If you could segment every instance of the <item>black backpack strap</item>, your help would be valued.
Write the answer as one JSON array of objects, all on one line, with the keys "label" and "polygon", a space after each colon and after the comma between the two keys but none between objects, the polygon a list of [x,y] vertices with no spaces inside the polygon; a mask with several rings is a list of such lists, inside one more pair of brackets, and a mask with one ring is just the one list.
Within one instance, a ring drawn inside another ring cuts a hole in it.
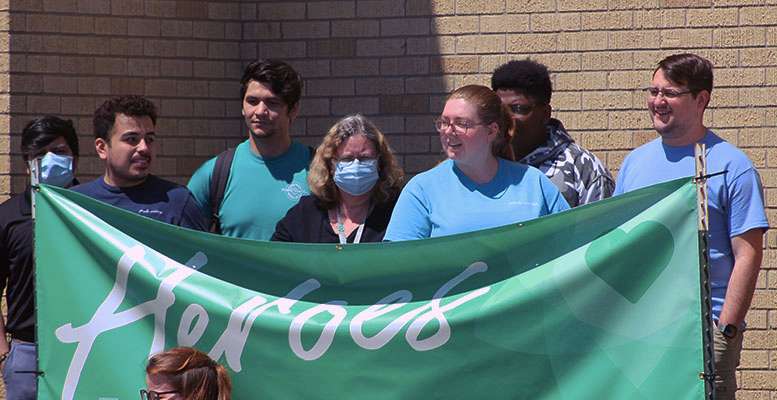
[{"label": "black backpack strap", "polygon": [[230,174],[231,167],[234,157],[236,148],[232,147],[224,151],[217,156],[212,174],[210,185],[210,191],[209,196],[211,208],[211,221],[210,232],[220,234],[221,232],[218,214],[223,200],[227,184]]},{"label": "black backpack strap", "polygon": [[[211,221],[210,232],[221,235],[220,222],[218,215],[225,193],[228,180],[230,175],[231,167],[234,157],[236,148],[229,148],[221,153],[217,156],[211,178],[209,196],[211,208]],[[313,146],[307,146],[309,151],[309,163],[314,158],[316,150]]]},{"label": "black backpack strap", "polygon": [[309,163],[312,162],[316,152],[316,148],[315,148],[312,146],[307,146],[307,147],[309,150]]}]

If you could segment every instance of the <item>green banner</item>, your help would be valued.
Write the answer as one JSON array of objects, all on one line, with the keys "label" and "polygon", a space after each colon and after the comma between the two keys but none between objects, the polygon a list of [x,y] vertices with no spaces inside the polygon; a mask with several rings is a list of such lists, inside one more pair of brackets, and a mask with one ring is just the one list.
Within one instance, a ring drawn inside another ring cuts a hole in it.
[{"label": "green banner", "polygon": [[36,193],[36,270],[39,359],[39,399],[136,399],[144,383],[144,366],[149,355],[177,345],[196,346],[227,367],[234,381],[233,399],[293,399],[704,399],[701,287],[695,185],[684,178],[565,212],[519,224],[461,235],[410,242],[353,245],[272,243],[227,238],[171,226],[99,203],[67,190],[44,186]]}]

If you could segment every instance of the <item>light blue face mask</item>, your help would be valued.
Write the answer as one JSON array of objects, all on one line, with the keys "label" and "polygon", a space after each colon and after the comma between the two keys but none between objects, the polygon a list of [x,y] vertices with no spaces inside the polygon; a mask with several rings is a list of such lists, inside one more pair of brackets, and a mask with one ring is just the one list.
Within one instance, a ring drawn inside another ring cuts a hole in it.
[{"label": "light blue face mask", "polygon": [[60,187],[64,187],[73,182],[74,177],[73,170],[73,157],[69,156],[59,155],[49,152],[41,159],[40,166],[41,172],[39,182]]},{"label": "light blue face mask", "polygon": [[341,161],[336,164],[334,175],[334,182],[343,191],[354,196],[358,196],[367,193],[373,188],[379,177],[377,169],[377,159],[362,160],[355,159],[351,161]]}]

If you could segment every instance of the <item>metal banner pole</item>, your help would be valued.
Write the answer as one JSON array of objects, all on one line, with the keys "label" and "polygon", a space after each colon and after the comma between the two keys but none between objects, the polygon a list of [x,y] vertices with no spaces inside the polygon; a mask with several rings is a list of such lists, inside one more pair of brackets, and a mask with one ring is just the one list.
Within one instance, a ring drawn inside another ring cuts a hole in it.
[{"label": "metal banner pole", "polygon": [[35,202],[36,190],[40,182],[40,168],[41,158],[35,158],[28,161],[28,168],[30,173],[31,193],[31,216],[34,221],[35,218]]},{"label": "metal banner pole", "polygon": [[714,365],[713,332],[711,302],[711,293],[709,277],[709,262],[708,241],[709,223],[706,179],[708,179],[706,165],[706,145],[698,142],[695,146],[695,181],[697,189],[698,229],[699,241],[701,290],[702,304],[704,356],[704,371],[699,375],[705,382],[705,397],[710,400],[714,399]]},{"label": "metal banner pole", "polygon": [[[40,183],[41,169],[41,158],[37,157],[28,161],[28,167],[30,174],[30,182],[31,218],[34,226],[36,222],[36,194]],[[35,370],[31,371],[15,371],[18,373],[34,373],[38,377],[42,375],[40,371],[39,361],[37,357],[36,358]],[[33,260],[33,266],[36,263],[35,252],[32,252]],[[36,280],[35,273],[36,275],[36,268],[33,268],[33,279]],[[33,229],[33,247],[35,242],[34,227]],[[36,312],[36,338],[37,336],[37,314]]]}]

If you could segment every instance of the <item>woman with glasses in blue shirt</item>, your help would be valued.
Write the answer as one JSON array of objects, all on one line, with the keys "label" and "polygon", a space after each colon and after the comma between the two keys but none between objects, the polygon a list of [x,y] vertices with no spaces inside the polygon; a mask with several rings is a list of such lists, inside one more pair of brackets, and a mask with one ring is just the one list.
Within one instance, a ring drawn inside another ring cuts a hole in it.
[{"label": "woman with glasses in blue shirt", "polygon": [[495,227],[527,220],[568,209],[568,205],[553,183],[535,168],[514,162],[510,142],[515,132],[515,126],[509,110],[489,87],[478,85],[468,85],[453,91],[448,98],[441,116],[435,120],[435,126],[440,135],[441,144],[447,160],[411,179],[401,193],[387,229],[385,240],[398,241],[444,236]]}]

